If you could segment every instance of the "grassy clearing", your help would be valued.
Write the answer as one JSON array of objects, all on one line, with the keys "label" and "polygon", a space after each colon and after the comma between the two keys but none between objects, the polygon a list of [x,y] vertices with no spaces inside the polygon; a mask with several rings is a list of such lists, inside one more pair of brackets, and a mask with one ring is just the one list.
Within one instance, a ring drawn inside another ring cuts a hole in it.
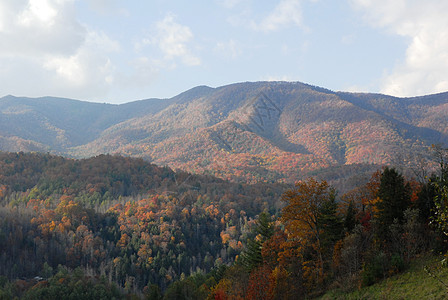
[{"label": "grassy clearing", "polygon": [[[446,286],[437,279],[439,279],[448,285],[448,267],[441,267],[441,260],[444,258],[440,256],[425,256],[413,262],[409,268],[404,272],[391,277],[371,286],[362,288],[358,290],[346,293],[337,290],[329,291],[320,300],[337,299],[414,299],[448,299],[448,290]],[[424,269],[425,265],[437,278],[429,276]]]}]

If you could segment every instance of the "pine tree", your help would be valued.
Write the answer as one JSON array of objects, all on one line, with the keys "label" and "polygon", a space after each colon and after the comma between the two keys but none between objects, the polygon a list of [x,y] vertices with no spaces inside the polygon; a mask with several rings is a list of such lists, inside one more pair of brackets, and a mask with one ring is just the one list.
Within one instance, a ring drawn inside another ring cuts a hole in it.
[{"label": "pine tree", "polygon": [[252,239],[248,239],[245,250],[241,254],[241,263],[249,272],[261,265],[263,260],[261,252],[263,243],[271,237],[274,233],[274,229],[271,216],[265,211],[259,215],[255,227],[252,232],[257,235]]}]

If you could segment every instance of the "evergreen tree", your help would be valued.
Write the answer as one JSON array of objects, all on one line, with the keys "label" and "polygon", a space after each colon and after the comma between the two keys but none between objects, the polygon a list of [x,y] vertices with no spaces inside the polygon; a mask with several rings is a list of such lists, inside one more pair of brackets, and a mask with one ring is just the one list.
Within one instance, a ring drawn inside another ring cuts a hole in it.
[{"label": "evergreen tree", "polygon": [[437,178],[434,174],[429,180],[429,181],[424,184],[418,194],[418,197],[416,202],[416,206],[419,211],[419,216],[420,222],[428,224],[433,213],[434,207],[434,199],[436,195],[436,187],[434,183],[437,182]]},{"label": "evergreen tree", "polygon": [[272,220],[271,216],[265,211],[259,215],[255,227],[252,232],[257,235],[252,239],[248,239],[245,250],[241,254],[241,262],[244,267],[250,272],[262,263],[262,256],[261,251],[263,243],[267,240],[273,235],[274,231]]},{"label": "evergreen tree", "polygon": [[356,209],[353,201],[350,201],[345,215],[344,218],[344,229],[349,233],[351,233],[357,224],[359,223],[356,218]]},{"label": "evergreen tree", "polygon": [[332,250],[336,242],[342,238],[343,226],[343,221],[341,217],[337,214],[338,205],[336,201],[336,193],[334,189],[330,187],[330,191],[328,199],[324,201],[320,209],[319,220],[319,226],[322,230],[321,239],[322,247],[325,253],[325,254],[332,256]]},{"label": "evergreen tree", "polygon": [[382,174],[378,194],[380,200],[377,205],[378,211],[377,217],[379,234],[380,238],[387,239],[388,237],[389,226],[393,224],[395,219],[402,224],[404,211],[410,206],[410,185],[405,184],[404,177],[393,168],[386,167]]}]

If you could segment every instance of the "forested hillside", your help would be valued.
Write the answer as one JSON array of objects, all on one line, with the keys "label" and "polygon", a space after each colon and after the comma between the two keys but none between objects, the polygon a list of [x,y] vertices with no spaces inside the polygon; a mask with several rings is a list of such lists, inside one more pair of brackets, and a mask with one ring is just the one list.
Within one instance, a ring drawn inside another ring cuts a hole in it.
[{"label": "forested hillside", "polygon": [[330,183],[351,188],[359,177],[368,178],[369,174],[384,164],[394,164],[409,168],[428,156],[430,144],[448,143],[448,93],[409,98],[399,98],[378,94],[364,94],[336,92],[297,82],[248,82],[213,88],[203,86],[194,88],[170,99],[150,99],[119,105],[91,103],[65,99],[49,98],[30,99],[8,96],[0,99],[0,149],[6,151],[41,151],[74,157],[89,157],[107,153],[139,157],[156,164],[197,174],[206,174],[236,182],[284,182],[293,183],[310,175],[322,173],[322,177],[329,175],[327,171],[337,167],[344,170],[340,175],[326,178]]},{"label": "forested hillside", "polygon": [[265,184],[251,185],[230,183],[210,176],[198,176],[152,165],[142,160],[105,155],[83,160],[75,160],[44,154],[0,153],[0,274],[10,279],[22,278],[26,281],[37,276],[47,278],[60,270],[71,270],[80,267],[88,273],[104,277],[131,292],[142,292],[144,287],[155,283],[162,291],[172,282],[195,272],[208,272],[216,265],[232,263],[240,251],[256,215],[267,208],[272,214],[279,210],[279,199],[286,186],[278,184]]},{"label": "forested hillside", "polygon": [[448,230],[447,207],[448,191],[447,151],[440,148],[434,148],[439,166],[432,175],[411,178],[403,176],[396,168],[384,167],[371,174],[370,180],[342,195],[324,180],[309,178],[293,186],[261,183],[252,185],[228,182],[214,177],[195,175],[156,166],[141,159],[107,155],[78,160],[37,153],[0,153],[0,298],[49,299],[73,299],[80,298],[103,299],[131,297],[154,299],[292,299],[319,296],[329,289],[348,291],[371,284],[404,270],[417,257],[430,251],[445,252],[448,248],[446,237]]}]

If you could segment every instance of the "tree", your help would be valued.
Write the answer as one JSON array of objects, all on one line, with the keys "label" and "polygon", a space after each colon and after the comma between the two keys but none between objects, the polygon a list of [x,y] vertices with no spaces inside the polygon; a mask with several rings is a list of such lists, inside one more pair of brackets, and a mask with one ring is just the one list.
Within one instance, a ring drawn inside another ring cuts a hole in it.
[{"label": "tree", "polygon": [[322,249],[326,257],[325,258],[330,260],[333,255],[332,251],[336,242],[342,238],[343,228],[343,221],[341,217],[337,214],[338,205],[336,201],[336,191],[332,188],[330,188],[329,198],[323,202],[320,209],[319,220],[319,225],[322,229],[321,237],[322,243]]},{"label": "tree", "polygon": [[424,183],[421,189],[418,194],[418,197],[416,202],[416,206],[419,211],[419,217],[421,222],[428,224],[433,216],[435,206],[434,200],[437,194],[436,187],[435,183],[438,181],[438,177],[434,174],[426,183]]},{"label": "tree", "polygon": [[270,271],[269,267],[265,265],[261,265],[261,266],[253,270],[250,275],[247,292],[245,299],[251,299],[258,300],[271,299],[269,294],[270,286]]},{"label": "tree", "polygon": [[356,217],[357,213],[356,208],[353,201],[350,201],[347,208],[344,218],[344,229],[349,233],[351,233],[357,224],[359,223]]},{"label": "tree", "polygon": [[170,300],[170,299],[177,300],[200,299],[199,294],[199,290],[195,285],[192,279],[190,278],[189,278],[184,280],[175,282],[168,287],[164,295],[163,299]]},{"label": "tree", "polygon": [[439,161],[440,168],[438,174],[432,177],[432,185],[434,189],[435,194],[434,199],[434,214],[431,223],[437,227],[443,234],[448,236],[448,149],[444,149],[440,147],[435,147],[436,155]]},{"label": "tree", "polygon": [[281,198],[288,204],[283,208],[281,219],[284,223],[288,234],[288,238],[291,242],[296,243],[300,249],[299,251],[307,257],[303,263],[304,275],[307,279],[310,287],[323,282],[323,278],[324,266],[322,236],[323,232],[322,209],[326,203],[330,202],[331,193],[331,189],[326,181],[319,182],[312,178],[310,178],[306,181],[297,182],[295,189],[287,191]]},{"label": "tree", "polygon": [[378,196],[380,200],[377,204],[378,212],[376,218],[378,222],[380,238],[385,239],[389,238],[389,227],[393,224],[395,219],[402,224],[404,211],[410,206],[410,185],[405,184],[404,177],[393,168],[386,167],[381,176],[380,186],[378,192]]},{"label": "tree", "polygon": [[263,262],[262,255],[262,247],[264,242],[268,240],[272,236],[274,232],[274,228],[272,223],[271,216],[265,211],[259,215],[255,227],[252,232],[256,235],[254,239],[248,239],[246,247],[241,254],[241,261],[242,265],[246,267],[249,272],[259,266]]}]

